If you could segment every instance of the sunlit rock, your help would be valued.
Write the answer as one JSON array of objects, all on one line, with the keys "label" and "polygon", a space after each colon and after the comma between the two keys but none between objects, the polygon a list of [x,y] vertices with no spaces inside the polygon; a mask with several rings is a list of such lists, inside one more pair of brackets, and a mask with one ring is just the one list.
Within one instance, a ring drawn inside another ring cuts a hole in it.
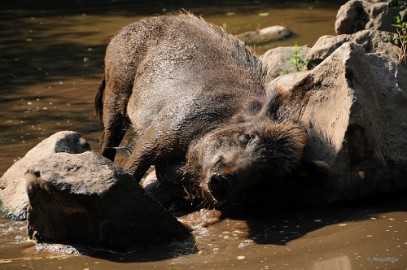
[{"label": "sunlit rock", "polygon": [[349,42],[357,43],[362,46],[366,53],[373,53],[388,56],[394,60],[398,60],[398,54],[400,50],[396,43],[395,34],[383,31],[371,30],[365,30],[352,34],[346,34],[335,36],[328,35],[320,37],[311,49],[307,53],[305,57],[309,62],[309,66],[315,66],[320,63],[325,59],[344,43]]},{"label": "sunlit rock", "polygon": [[0,200],[2,203],[2,210],[6,215],[8,217],[19,220],[24,220],[26,217],[26,208],[28,203],[28,199],[26,191],[26,182],[24,176],[29,166],[39,160],[45,159],[54,153],[65,152],[73,154],[77,153],[81,153],[86,151],[90,151],[90,147],[86,140],[78,133],[71,131],[62,131],[54,134],[41,142],[27,153],[24,157],[16,162],[5,172],[0,180]]},{"label": "sunlit rock", "polygon": [[[407,132],[407,81],[407,70],[389,55],[383,54],[367,53],[363,46],[353,43],[344,43],[311,71],[301,73],[293,80],[284,80],[285,75],[277,78],[269,85],[276,87],[280,87],[291,93],[291,100],[298,103],[298,111],[290,113],[307,127],[309,136],[305,156],[311,160],[320,160],[329,167],[330,175],[326,180],[318,183],[306,183],[295,199],[303,202],[319,198],[323,202],[355,199],[391,191],[396,191],[407,187]],[[289,198],[292,191],[288,190],[284,195]]]},{"label": "sunlit rock", "polygon": [[400,14],[398,12],[404,8],[401,7],[393,8],[389,6],[389,1],[380,1],[382,2],[363,0],[364,1],[356,0],[351,0],[342,5],[338,11],[335,23],[335,32],[338,34],[350,34],[358,32],[358,31],[368,29],[395,32],[395,27],[391,25],[395,22],[395,17]]},{"label": "sunlit rock", "polygon": [[68,244],[78,244],[102,247],[119,250],[123,250],[137,243],[159,243],[187,233],[187,229],[150,197],[146,195],[143,189],[133,177],[109,160],[93,152],[87,152],[80,154],[56,153],[38,161],[30,166],[26,176],[29,201],[28,214],[28,228],[29,236],[41,242],[50,242]]},{"label": "sunlit rock", "polygon": [[238,38],[244,42],[249,45],[259,45],[268,43],[273,41],[285,39],[293,35],[293,34],[287,27],[283,26],[275,25],[276,26],[271,26],[254,31],[250,31],[242,33],[237,35]]},{"label": "sunlit rock", "polygon": [[279,47],[271,49],[266,52],[259,57],[263,65],[267,68],[266,81],[270,81],[277,77],[285,74],[299,71],[304,69],[307,65],[297,65],[292,61],[295,61],[294,57],[299,57],[297,58],[306,60],[306,55],[309,49],[308,47],[304,46],[299,46],[297,47],[294,46],[290,47]]}]

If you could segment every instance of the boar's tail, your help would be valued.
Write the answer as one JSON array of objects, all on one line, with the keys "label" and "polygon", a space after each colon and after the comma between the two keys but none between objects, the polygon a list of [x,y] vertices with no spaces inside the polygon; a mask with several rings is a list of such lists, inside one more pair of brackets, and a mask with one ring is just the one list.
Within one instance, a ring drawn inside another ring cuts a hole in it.
[{"label": "boar's tail", "polygon": [[95,111],[96,115],[94,116],[99,117],[100,122],[104,121],[103,120],[103,100],[105,87],[106,85],[105,77],[104,75],[102,79],[100,82],[98,91],[95,97],[94,104]]}]

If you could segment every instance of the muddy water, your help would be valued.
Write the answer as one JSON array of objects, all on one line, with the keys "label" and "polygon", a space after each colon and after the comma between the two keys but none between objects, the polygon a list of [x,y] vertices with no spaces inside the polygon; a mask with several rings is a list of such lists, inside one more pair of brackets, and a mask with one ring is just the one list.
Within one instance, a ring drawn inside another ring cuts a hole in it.
[{"label": "muddy water", "polygon": [[[23,1],[0,2],[0,106],[0,171],[1,175],[15,160],[20,158],[39,141],[60,130],[74,130],[83,134],[90,142],[93,148],[97,150],[101,130],[93,112],[93,98],[103,71],[103,56],[107,41],[111,35],[125,25],[148,15],[172,12],[184,8],[203,16],[206,20],[222,26],[233,34],[277,24],[288,26],[296,35],[292,39],[253,49],[259,54],[272,47],[293,45],[296,40],[300,45],[312,45],[320,35],[333,34],[333,27],[336,11],[342,1],[267,1],[215,1],[154,1],[138,5],[129,1],[108,1],[104,3],[87,1]],[[45,247],[29,241],[24,223],[0,219],[0,269],[275,269],[407,269],[407,200],[401,199],[386,203],[273,213],[268,213],[256,218],[234,219],[230,218],[206,227],[199,225],[207,222],[211,213],[203,212],[184,218],[194,227],[193,238],[159,246],[140,247],[127,254],[96,250],[86,250],[79,256],[75,250],[57,246]]]}]

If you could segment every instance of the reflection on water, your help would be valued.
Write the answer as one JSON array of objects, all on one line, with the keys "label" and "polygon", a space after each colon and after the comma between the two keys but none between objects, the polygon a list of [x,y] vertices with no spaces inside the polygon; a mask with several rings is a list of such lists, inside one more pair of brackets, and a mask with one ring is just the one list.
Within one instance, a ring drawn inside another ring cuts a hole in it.
[{"label": "reflection on water", "polygon": [[315,263],[314,268],[314,270],[350,270],[352,269],[350,260],[348,256],[341,256],[339,257],[332,258],[330,259],[326,259]]},{"label": "reflection on water", "polygon": [[[93,98],[103,72],[103,60],[106,44],[112,34],[125,25],[148,15],[174,12],[182,8],[193,11],[212,23],[223,26],[231,33],[239,33],[276,24],[287,26],[297,35],[292,39],[254,48],[259,54],[272,47],[293,45],[295,41],[312,46],[318,37],[327,34],[334,34],[333,26],[337,9],[343,1],[182,1],[150,1],[146,2],[121,0],[99,1],[38,1],[22,0],[2,2],[0,6],[0,78],[2,83],[0,89],[0,170],[1,174],[17,159],[40,141],[57,131],[72,130],[82,133],[88,140],[93,148],[97,149],[101,129],[93,111]],[[331,208],[284,213],[269,213],[260,218],[238,219],[227,219],[216,223],[218,216],[204,212],[182,218],[188,222],[193,222],[195,241],[186,240],[159,246],[139,247],[126,255],[97,250],[88,250],[82,255],[52,251],[59,246],[37,246],[26,238],[26,226],[24,222],[14,222],[0,218],[0,269],[221,269],[404,269],[407,265],[405,251],[407,247],[407,200],[401,200],[381,207],[375,206]]]}]

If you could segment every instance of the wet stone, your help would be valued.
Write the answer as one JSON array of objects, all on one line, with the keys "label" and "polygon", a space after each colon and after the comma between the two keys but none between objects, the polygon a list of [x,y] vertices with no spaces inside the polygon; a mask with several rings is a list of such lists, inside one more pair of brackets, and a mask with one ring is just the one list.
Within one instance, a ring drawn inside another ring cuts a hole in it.
[{"label": "wet stone", "polygon": [[26,190],[26,183],[24,175],[30,165],[41,159],[45,159],[54,153],[63,152],[67,152],[73,154],[90,151],[90,147],[87,141],[79,133],[71,131],[62,131],[56,133],[45,139],[29,151],[27,153],[24,157],[14,163],[4,174],[0,179],[0,200],[2,203],[1,207],[7,218],[15,220],[26,220],[26,210],[28,202],[28,198]]},{"label": "wet stone", "polygon": [[187,229],[152,199],[147,196],[137,181],[120,167],[116,167],[111,161],[99,155],[89,151],[81,154],[55,153],[37,162],[30,166],[26,175],[29,202],[28,213],[28,232],[30,237],[42,242],[96,246],[119,250],[124,250],[138,243],[160,243],[188,233]]}]

